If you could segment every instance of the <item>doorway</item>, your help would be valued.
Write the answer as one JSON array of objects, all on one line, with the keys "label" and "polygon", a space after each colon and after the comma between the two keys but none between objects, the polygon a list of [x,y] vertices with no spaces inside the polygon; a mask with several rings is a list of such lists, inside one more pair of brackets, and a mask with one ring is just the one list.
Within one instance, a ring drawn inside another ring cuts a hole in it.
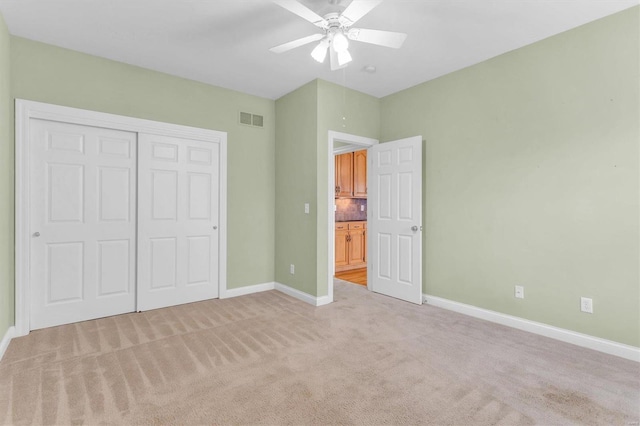
[{"label": "doorway", "polygon": [[334,278],[336,271],[336,222],[335,218],[336,172],[335,155],[367,149],[367,177],[368,185],[367,196],[368,204],[365,228],[372,237],[366,239],[365,249],[367,253],[366,281],[368,290],[422,305],[422,147],[423,141],[421,135],[380,144],[376,140],[338,132],[329,131],[328,156],[328,273],[328,297],[333,302]]},{"label": "doorway", "polygon": [[335,154],[335,203],[334,207],[335,215],[335,277],[342,280],[363,285],[367,285],[367,205],[368,201],[367,168],[367,149],[359,149],[352,152]]},{"label": "doorway", "polygon": [[[329,205],[328,217],[328,293],[330,300],[333,300],[334,277],[336,276],[335,259],[336,231],[336,218],[335,211],[336,207],[335,156],[353,152],[369,148],[379,143],[378,140],[361,136],[338,132],[333,131],[329,131],[328,138],[328,207]],[[351,272],[351,279],[363,282],[367,283],[368,268],[358,270],[358,272],[344,271],[343,277],[349,272]],[[368,246],[363,249],[368,251]],[[341,279],[345,278],[337,277]]]}]

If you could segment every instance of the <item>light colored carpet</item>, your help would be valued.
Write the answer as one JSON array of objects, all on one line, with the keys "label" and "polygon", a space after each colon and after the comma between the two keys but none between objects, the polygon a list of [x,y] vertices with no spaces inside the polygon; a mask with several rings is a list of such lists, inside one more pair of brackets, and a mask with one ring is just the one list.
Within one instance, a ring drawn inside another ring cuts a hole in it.
[{"label": "light colored carpet", "polygon": [[365,287],[336,281],[335,303],[318,309],[275,291],[224,300],[215,300],[135,314],[130,314],[31,332],[30,336],[14,339],[0,365],[0,423],[29,424],[413,424],[471,425],[566,424],[637,425],[640,418],[640,367],[636,363],[428,306],[418,306],[368,292]]}]

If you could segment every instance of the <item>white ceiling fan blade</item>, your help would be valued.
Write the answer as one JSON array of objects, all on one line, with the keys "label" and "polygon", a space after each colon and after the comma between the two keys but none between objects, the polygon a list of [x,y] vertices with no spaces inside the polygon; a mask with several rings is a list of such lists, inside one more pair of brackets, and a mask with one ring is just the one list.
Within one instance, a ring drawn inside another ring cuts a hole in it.
[{"label": "white ceiling fan blade", "polygon": [[317,26],[321,28],[325,28],[329,25],[326,20],[305,6],[294,0],[273,0],[274,3],[312,23]]},{"label": "white ceiling fan blade", "polygon": [[332,47],[329,48],[330,60],[330,66],[332,71],[333,71],[347,67],[347,63],[342,64],[344,65],[339,65],[338,54]]},{"label": "white ceiling fan blade", "polygon": [[305,37],[268,49],[275,53],[282,53],[287,51],[304,45],[321,39],[325,36],[322,34],[315,34],[310,36]]},{"label": "white ceiling fan blade", "polygon": [[366,29],[353,28],[348,31],[347,35],[349,39],[356,41],[368,43],[393,48],[400,48],[408,35],[404,33]]},{"label": "white ceiling fan blade", "polygon": [[345,26],[350,26],[360,19],[381,3],[384,0],[353,0],[340,16],[340,22]]}]

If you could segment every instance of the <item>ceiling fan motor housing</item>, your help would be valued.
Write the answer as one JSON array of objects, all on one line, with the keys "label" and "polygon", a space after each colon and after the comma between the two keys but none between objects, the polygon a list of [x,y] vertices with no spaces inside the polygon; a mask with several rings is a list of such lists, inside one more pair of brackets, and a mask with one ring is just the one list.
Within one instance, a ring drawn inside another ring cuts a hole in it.
[{"label": "ceiling fan motor housing", "polygon": [[335,50],[345,50],[347,46],[343,45],[341,46],[337,46],[334,44],[334,40],[337,34],[342,34],[344,37],[340,43],[347,43],[347,27],[341,22],[341,18],[340,14],[336,13],[327,13],[324,17],[327,23],[325,27],[325,33],[330,44],[338,48]]}]

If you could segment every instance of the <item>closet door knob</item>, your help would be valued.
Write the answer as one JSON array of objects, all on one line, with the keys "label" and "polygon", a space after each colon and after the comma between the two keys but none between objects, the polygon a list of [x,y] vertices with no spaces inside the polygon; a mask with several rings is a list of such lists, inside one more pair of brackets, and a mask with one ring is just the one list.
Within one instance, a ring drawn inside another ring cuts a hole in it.
[{"label": "closet door knob", "polygon": [[35,237],[39,237],[41,235],[40,232],[36,232],[32,235]]}]

